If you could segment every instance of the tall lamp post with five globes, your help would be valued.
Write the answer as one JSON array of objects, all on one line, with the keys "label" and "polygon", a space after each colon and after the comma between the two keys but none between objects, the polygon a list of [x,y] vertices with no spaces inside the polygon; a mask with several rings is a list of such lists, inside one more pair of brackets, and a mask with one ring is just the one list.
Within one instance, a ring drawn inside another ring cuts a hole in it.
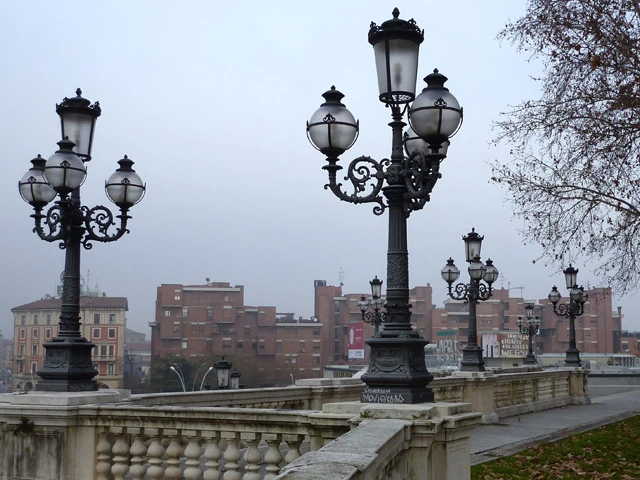
[{"label": "tall lamp post with five globes", "polygon": [[[90,161],[96,120],[101,114],[100,106],[82,97],[79,88],[75,97],[63,99],[56,109],[61,120],[62,140],[58,142],[59,148],[47,161],[39,156],[31,160],[32,166],[19,182],[19,191],[23,199],[33,207],[34,231],[41,239],[50,242],[59,242],[59,247],[65,250],[65,259],[59,328],[57,336],[44,344],[46,351],[44,365],[37,373],[42,379],[37,385],[37,390],[74,392],[97,390],[98,384],[93,378],[99,373],[92,364],[91,353],[94,345],[80,334],[80,248],[92,249],[92,242],[114,242],[130,231],[127,227],[129,209],[141,200],[145,192],[146,186],[132,167],[133,163],[126,155],[118,163],[120,167],[110,176],[105,185],[106,195],[121,210],[117,216],[104,206],[89,207],[81,205],[80,188],[86,177],[86,163]],[[55,204],[44,211],[48,203],[57,197]]]},{"label": "tall lamp post with five globes", "polygon": [[[386,303],[384,307],[384,328],[366,342],[371,348],[369,369],[361,378],[368,385],[361,397],[362,402],[417,403],[433,400],[433,394],[426,386],[433,378],[426,368],[424,356],[425,341],[411,326],[410,317],[407,236],[407,219],[412,212],[422,209],[429,200],[432,191],[440,176],[440,164],[445,159],[450,137],[458,131],[462,120],[462,107],[444,85],[447,78],[436,70],[425,78],[427,86],[419,95],[415,96],[419,48],[425,35],[414,20],[402,20],[396,7],[391,19],[379,25],[371,23],[368,39],[374,50],[379,89],[379,99],[391,111],[391,155],[389,159],[375,160],[367,156],[358,157],[349,163],[344,180],[351,184],[352,191],[348,193],[337,179],[337,173],[344,168],[339,164],[340,156],[354,144],[358,135],[359,123],[341,101],[344,95],[333,87],[322,95],[325,100],[307,123],[307,134],[312,145],[326,156],[327,164],[322,168],[328,172],[329,183],[325,187],[333,192],[340,200],[356,204],[372,202],[374,215],[382,215],[387,209],[389,218]],[[404,122],[407,115],[410,127]]]},{"label": "tall lamp post with five globes", "polygon": [[561,295],[555,285],[548,296],[553,306],[553,310],[556,315],[569,319],[569,347],[566,352],[565,359],[565,365],[571,367],[581,367],[581,361],[576,343],[575,318],[584,314],[584,304],[588,301],[588,296],[583,287],[577,285],[577,278],[578,270],[569,265],[564,271],[566,287],[569,291],[569,303],[559,303],[561,299]]},{"label": "tall lamp post with five globes", "polygon": [[518,317],[517,323],[520,333],[528,336],[528,352],[523,361],[524,365],[534,365],[537,363],[533,348],[533,337],[539,333],[541,321],[538,317],[533,315],[534,311],[534,304],[530,303],[525,304],[526,318],[526,322],[522,317]]},{"label": "tall lamp post with five globes", "polygon": [[492,297],[492,284],[497,280],[499,273],[490,258],[484,265],[481,259],[481,247],[483,238],[473,230],[463,238],[465,245],[465,259],[469,264],[468,271],[470,278],[470,283],[458,283],[452,290],[452,284],[458,279],[460,272],[454,263],[453,259],[449,258],[446,265],[441,271],[442,277],[448,285],[448,294],[452,299],[466,301],[469,306],[468,333],[467,343],[463,349],[463,355],[460,365],[460,371],[475,372],[480,372],[484,371],[483,349],[478,345],[476,306],[479,301],[485,301]]}]

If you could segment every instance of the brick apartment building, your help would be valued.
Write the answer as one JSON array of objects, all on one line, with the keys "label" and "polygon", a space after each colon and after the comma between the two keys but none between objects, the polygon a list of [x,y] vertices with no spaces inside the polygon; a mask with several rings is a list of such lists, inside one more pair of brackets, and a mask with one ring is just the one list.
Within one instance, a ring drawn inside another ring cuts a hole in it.
[{"label": "brick apartment building", "polygon": [[[104,295],[90,296],[85,295],[80,297],[80,334],[96,345],[92,353],[92,360],[99,373],[94,379],[104,386],[111,388],[123,388],[123,361],[126,320],[125,312],[129,310],[127,297],[110,297]],[[39,379],[36,373],[44,364],[45,352],[43,344],[57,335],[59,318],[61,313],[61,299],[53,297],[47,297],[33,302],[13,308],[14,324],[13,389],[18,390],[34,388]]]},{"label": "brick apartment building", "polygon": [[292,313],[277,313],[274,306],[245,306],[244,301],[244,289],[243,285],[233,286],[226,282],[209,282],[203,285],[162,284],[157,290],[155,321],[150,323],[152,364],[155,358],[172,356],[181,357],[195,364],[212,365],[223,356],[241,373],[243,383],[250,387],[289,384],[297,378],[322,377],[321,359],[327,356],[323,351],[322,324],[317,318],[309,319],[296,318]]}]

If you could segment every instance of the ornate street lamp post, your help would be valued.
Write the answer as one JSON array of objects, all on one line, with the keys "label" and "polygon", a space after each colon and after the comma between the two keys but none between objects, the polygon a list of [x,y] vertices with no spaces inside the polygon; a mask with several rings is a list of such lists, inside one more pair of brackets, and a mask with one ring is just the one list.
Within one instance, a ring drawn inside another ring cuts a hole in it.
[{"label": "ornate street lamp post", "polygon": [[556,286],[553,287],[548,297],[553,305],[553,310],[555,314],[569,319],[569,347],[566,352],[565,361],[565,366],[576,367],[581,367],[581,361],[576,343],[575,318],[584,314],[584,305],[588,299],[588,295],[582,286],[578,287],[577,282],[577,276],[578,270],[569,265],[564,271],[566,287],[569,291],[569,302],[559,304],[561,296]]},{"label": "ornate street lamp post", "polygon": [[[60,149],[46,161],[39,155],[30,162],[34,165],[23,177],[19,184],[19,190],[23,199],[34,207],[35,232],[42,239],[49,242],[60,242],[59,246],[66,251],[61,304],[61,312],[58,335],[44,345],[46,352],[44,365],[37,373],[42,379],[37,386],[37,390],[50,391],[96,391],[99,384],[92,378],[99,373],[92,365],[91,351],[95,345],[80,335],[80,246],[91,250],[93,241],[106,242],[116,241],[129,231],[127,227],[129,209],[141,200],[145,192],[145,185],[132,167],[133,163],[126,155],[118,162],[120,166],[107,181],[105,187],[107,196],[120,210],[120,214],[116,216],[104,206],[87,207],[80,204],[80,188],[86,177],[86,162],[90,161],[96,119],[102,113],[98,103],[91,105],[89,100],[80,97],[82,92],[78,89],[74,98],[66,98],[55,108],[61,119],[63,139],[58,144]],[[43,214],[43,208],[57,196],[58,200]]]},{"label": "ornate street lamp post", "polygon": [[537,362],[533,350],[533,336],[538,335],[541,322],[539,318],[533,316],[534,306],[531,302],[525,305],[526,317],[526,325],[522,317],[518,317],[517,323],[519,328],[520,333],[528,335],[528,352],[524,359],[523,363],[526,365],[535,365]]},{"label": "ornate street lamp post", "polygon": [[470,277],[470,283],[458,283],[452,291],[452,284],[458,279],[460,272],[451,257],[441,272],[442,277],[448,285],[448,294],[452,299],[465,301],[469,306],[468,335],[467,343],[463,350],[463,355],[460,365],[460,371],[477,372],[484,371],[483,349],[478,345],[476,313],[476,306],[479,301],[487,301],[492,295],[492,284],[497,280],[499,273],[490,258],[484,265],[480,259],[481,245],[484,237],[479,235],[473,229],[468,235],[464,236],[466,260],[469,264],[468,270]]},{"label": "ornate street lamp post", "polygon": [[[380,330],[380,326],[384,321],[384,317],[381,309],[383,305],[383,301],[381,297],[381,293],[382,281],[377,278],[377,276],[370,282],[372,293],[371,300],[366,300],[365,296],[361,296],[361,300],[357,303],[362,314],[362,320],[366,323],[374,325],[374,334],[377,335]],[[369,311],[370,307],[374,311]]]},{"label": "ornate street lamp post", "polygon": [[[367,373],[361,377],[368,387],[361,397],[362,402],[414,403],[431,401],[434,395],[426,386],[433,378],[425,366],[424,347],[427,342],[411,327],[410,318],[407,236],[407,219],[412,212],[423,208],[440,176],[439,167],[445,157],[449,138],[457,132],[462,120],[462,111],[457,100],[444,85],[447,78],[436,70],[425,78],[427,86],[416,98],[415,93],[419,46],[424,38],[423,32],[413,20],[406,21],[399,18],[399,9],[394,9],[392,18],[379,26],[372,22],[369,32],[369,43],[373,46],[379,86],[379,100],[389,107],[391,114],[392,141],[390,158],[378,161],[364,155],[350,162],[344,179],[351,183],[354,192],[348,194],[336,177],[342,166],[338,164],[340,156],[355,143],[360,125],[341,101],[344,95],[333,87],[323,94],[325,101],[307,122],[307,134],[313,146],[326,156],[329,183],[325,186],[341,200],[352,203],[374,203],[373,213],[380,216],[388,208],[389,220],[386,302],[384,316],[385,328],[366,342],[371,348],[370,364]],[[406,113],[411,125],[403,135]]]}]

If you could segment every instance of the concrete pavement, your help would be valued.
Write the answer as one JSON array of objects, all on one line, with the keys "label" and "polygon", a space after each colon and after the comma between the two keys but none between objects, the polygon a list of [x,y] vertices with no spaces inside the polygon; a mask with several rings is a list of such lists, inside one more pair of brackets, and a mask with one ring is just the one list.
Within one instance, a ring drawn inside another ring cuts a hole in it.
[{"label": "concrete pavement", "polygon": [[588,405],[574,405],[501,419],[498,423],[477,427],[471,438],[471,464],[474,465],[501,457],[510,455],[534,445],[545,442],[557,440],[561,438],[640,414],[640,386],[602,385],[590,385],[589,390],[592,402]]}]

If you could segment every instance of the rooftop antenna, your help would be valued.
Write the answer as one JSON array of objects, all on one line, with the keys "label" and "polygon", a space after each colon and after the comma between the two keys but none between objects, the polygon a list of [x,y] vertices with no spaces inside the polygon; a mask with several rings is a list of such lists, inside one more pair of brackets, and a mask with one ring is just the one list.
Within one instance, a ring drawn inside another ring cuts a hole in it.
[{"label": "rooftop antenna", "polygon": [[344,286],[343,281],[345,277],[344,271],[343,270],[341,266],[338,273],[339,283],[340,281],[340,287]]}]

